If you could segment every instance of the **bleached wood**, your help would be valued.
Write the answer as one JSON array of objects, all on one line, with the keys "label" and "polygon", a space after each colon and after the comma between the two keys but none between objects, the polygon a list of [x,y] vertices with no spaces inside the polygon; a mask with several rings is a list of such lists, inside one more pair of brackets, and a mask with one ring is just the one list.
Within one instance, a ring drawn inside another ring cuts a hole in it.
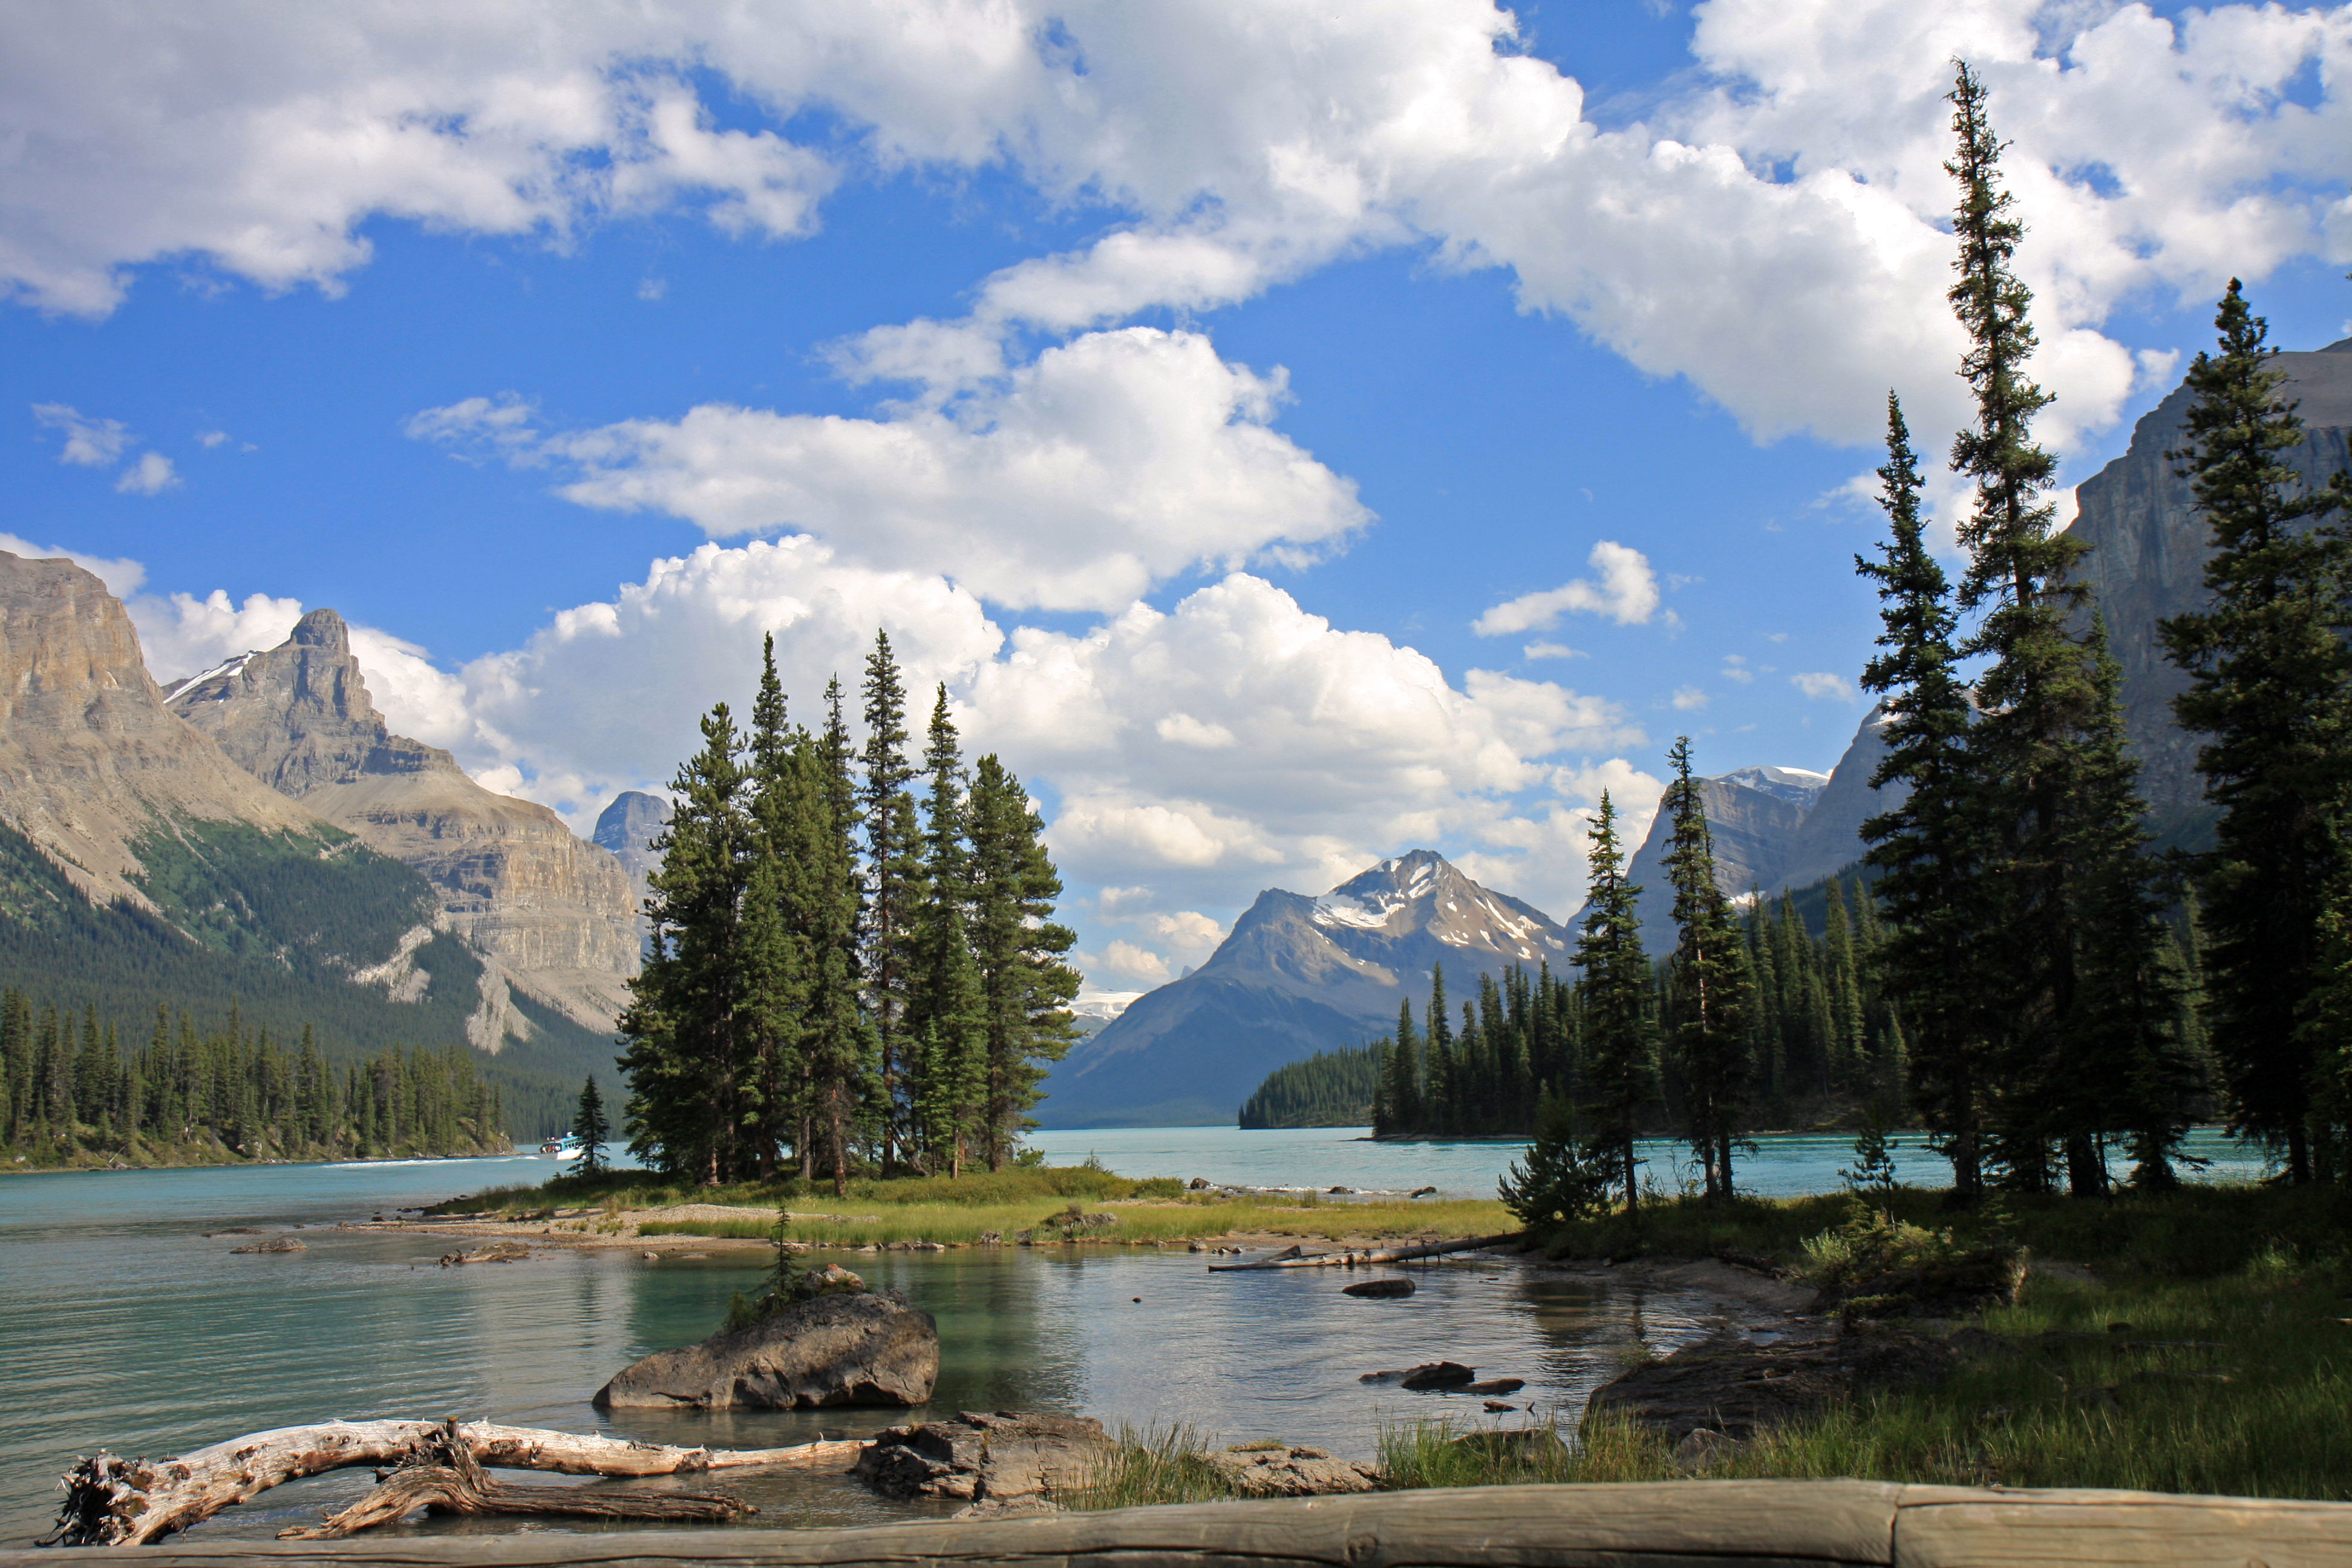
[{"label": "bleached wood", "polygon": [[[371,1420],[331,1422],[258,1432],[162,1460],[123,1459],[102,1452],[79,1460],[62,1479],[68,1496],[60,1513],[62,1544],[139,1545],[182,1530],[287,1481],[353,1466],[392,1466],[413,1453],[445,1425],[431,1421]],[[463,1422],[457,1426],[476,1461],[486,1466],[616,1477],[664,1475],[760,1466],[846,1468],[866,1444],[855,1441],[817,1443],[761,1451],[686,1448],[482,1422]]]},{"label": "bleached wood", "polygon": [[728,1523],[759,1511],[742,1500],[728,1494],[667,1491],[614,1492],[582,1488],[516,1487],[494,1481],[473,1456],[469,1445],[452,1420],[358,1501],[311,1525],[278,1531],[279,1540],[331,1541],[401,1520],[421,1509],[443,1514],[547,1516],[656,1522]]}]

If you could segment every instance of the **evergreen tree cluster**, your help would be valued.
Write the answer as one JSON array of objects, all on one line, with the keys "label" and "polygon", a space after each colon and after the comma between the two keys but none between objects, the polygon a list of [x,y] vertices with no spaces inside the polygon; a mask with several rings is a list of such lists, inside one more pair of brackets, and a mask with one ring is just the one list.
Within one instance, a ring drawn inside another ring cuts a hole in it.
[{"label": "evergreen tree cluster", "polygon": [[1370,1047],[1319,1053],[1274,1069],[1239,1110],[1238,1125],[1242,1130],[1361,1126],[1371,1122],[1381,1065],[1381,1047]]},{"label": "evergreen tree cluster", "polygon": [[1069,1006],[1080,981],[1064,960],[1075,935],[1052,917],[1062,888],[1023,784],[992,754],[967,768],[943,686],[937,692],[920,759],[910,757],[904,683],[886,635],[877,635],[861,690],[865,744],[853,744],[838,679],[828,686],[817,728],[791,723],[769,640],[748,734],[722,702],[702,720],[703,748],[681,767],[648,902],[651,950],[621,1023],[629,1149],[652,1167],[709,1183],[775,1177],[789,1165],[843,1189],[854,1170],[959,1174],[968,1163],[1000,1169],[1013,1159],[1046,1071],[1075,1039]]},{"label": "evergreen tree cluster", "polygon": [[263,1029],[249,1029],[234,1006],[221,1026],[201,1034],[188,1015],[160,1007],[145,1046],[126,1051],[117,1026],[89,1008],[77,1016],[10,988],[0,992],[0,1150],[41,1163],[106,1153],[135,1163],[220,1152],[257,1159],[373,1157],[503,1152],[511,1147],[499,1088],[477,1074],[469,1049],[456,1046],[440,1052],[392,1047],[336,1069],[307,1026],[290,1052]]},{"label": "evergreen tree cluster", "polygon": [[[1986,1188],[2105,1194],[2114,1151],[2128,1154],[2139,1184],[2168,1185],[2190,1121],[2211,1106],[2216,1058],[2235,1125],[2279,1142],[2297,1180],[2308,1177],[2318,1072],[2315,1012],[2328,888],[2339,884],[2347,695],[2345,541],[2336,527],[2309,525],[2343,503],[2344,491],[2304,493],[2278,460],[2301,437],[2235,283],[2221,308],[2222,354],[2199,357],[2183,471],[2215,526],[2211,609],[2166,624],[2168,651],[2193,678],[2177,710],[2184,728],[2210,737],[2198,763],[2222,814],[2220,848],[2199,868],[2189,898],[2150,845],[2105,628],[2081,570],[2087,543],[2058,527],[2049,495],[2055,464],[2031,432],[2049,397],[2026,374],[2037,342],[2012,258],[2024,233],[2011,209],[1982,83],[1962,64],[1952,92],[1958,254],[1949,300],[1970,341],[1959,370],[1975,397],[1975,418],[1954,440],[1950,465],[1970,491],[1957,531],[1966,564],[1953,583],[1927,544],[1921,472],[1898,400],[1890,395],[1880,500],[1891,526],[1878,559],[1856,561],[1880,597],[1883,633],[1862,682],[1885,702],[1887,752],[1872,784],[1906,786],[1903,802],[1864,825],[1883,925],[1881,991],[1900,1024],[1911,1105],[1952,1165],[1956,1200],[1973,1204]],[[2196,892],[2213,942],[2200,965]]]}]

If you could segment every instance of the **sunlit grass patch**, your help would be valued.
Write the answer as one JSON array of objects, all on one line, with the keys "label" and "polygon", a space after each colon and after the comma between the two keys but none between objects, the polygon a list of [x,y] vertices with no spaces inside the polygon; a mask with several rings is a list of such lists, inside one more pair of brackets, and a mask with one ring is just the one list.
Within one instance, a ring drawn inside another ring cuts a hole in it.
[{"label": "sunlit grass patch", "polygon": [[1223,1500],[1235,1496],[1232,1484],[1206,1458],[1213,1441],[1188,1423],[1138,1429],[1122,1426],[1112,1452],[1095,1467],[1084,1487],[1059,1494],[1057,1500],[1069,1510],[1088,1511],[1170,1503]]}]

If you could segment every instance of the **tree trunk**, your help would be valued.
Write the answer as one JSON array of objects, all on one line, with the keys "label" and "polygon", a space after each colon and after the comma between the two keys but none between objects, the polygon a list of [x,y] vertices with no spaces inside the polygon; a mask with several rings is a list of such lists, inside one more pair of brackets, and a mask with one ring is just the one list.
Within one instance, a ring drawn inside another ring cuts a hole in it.
[{"label": "tree trunk", "polygon": [[468,1515],[530,1515],[671,1522],[727,1522],[757,1512],[754,1507],[729,1494],[693,1492],[608,1492],[582,1488],[514,1487],[494,1481],[475,1458],[470,1443],[453,1419],[429,1436],[369,1495],[316,1525],[281,1531],[279,1540],[333,1540],[398,1521],[424,1507],[434,1513]]},{"label": "tree trunk", "polygon": [[779,1449],[733,1450],[683,1448],[487,1423],[377,1420],[328,1423],[260,1432],[161,1461],[120,1458],[103,1452],[79,1459],[61,1479],[66,1495],[52,1543],[69,1545],[137,1545],[184,1529],[286,1481],[352,1466],[395,1466],[439,1434],[453,1430],[478,1465],[614,1477],[651,1476],[766,1465],[799,1468],[846,1467],[866,1445],[857,1441],[822,1442]]}]

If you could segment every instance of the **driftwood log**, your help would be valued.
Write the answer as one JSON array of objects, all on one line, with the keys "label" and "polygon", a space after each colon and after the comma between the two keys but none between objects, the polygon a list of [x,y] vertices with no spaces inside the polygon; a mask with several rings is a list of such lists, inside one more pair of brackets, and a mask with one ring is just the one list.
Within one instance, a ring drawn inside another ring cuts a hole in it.
[{"label": "driftwood log", "polygon": [[1266,1269],[1381,1264],[1481,1249],[1524,1240],[1524,1231],[1483,1237],[1471,1237],[1405,1247],[1380,1248],[1333,1253],[1305,1254],[1296,1246],[1271,1258],[1240,1264],[1207,1266],[1212,1272],[1252,1271]]},{"label": "driftwood log", "polygon": [[481,1422],[372,1420],[332,1422],[260,1432],[163,1460],[123,1459],[104,1452],[78,1460],[61,1479],[66,1495],[52,1543],[77,1546],[142,1545],[200,1521],[287,1481],[353,1466],[397,1467],[437,1438],[454,1435],[477,1466],[618,1478],[680,1474],[762,1466],[846,1469],[866,1445],[861,1441],[820,1442],[782,1448],[751,1450],[686,1448]]},{"label": "driftwood log", "polygon": [[422,1508],[436,1513],[465,1515],[532,1515],[662,1522],[727,1522],[758,1512],[754,1507],[730,1494],[690,1492],[605,1492],[579,1488],[514,1487],[494,1481],[476,1460],[456,1421],[450,1421],[387,1474],[374,1491],[315,1525],[278,1531],[280,1540],[332,1540],[400,1520]]},{"label": "driftwood log", "polygon": [[[2346,1568],[2352,1563],[2352,1505],[2112,1491],[2003,1490],[1840,1481],[1722,1481],[1439,1489],[1343,1497],[1174,1506],[1018,1519],[800,1531],[743,1530],[354,1541],[319,1544],[177,1542],[136,1552],[99,1550],[86,1558],[159,1568],[222,1568],[239,1563],[402,1568],[490,1564],[504,1568],[819,1568],[878,1563],[906,1568],[989,1563],[1115,1568],[1388,1568],[1392,1565],[1528,1568],[2020,1568],[2095,1563],[2137,1568]],[[56,1568],[55,1556],[0,1551],[0,1568]]]}]

